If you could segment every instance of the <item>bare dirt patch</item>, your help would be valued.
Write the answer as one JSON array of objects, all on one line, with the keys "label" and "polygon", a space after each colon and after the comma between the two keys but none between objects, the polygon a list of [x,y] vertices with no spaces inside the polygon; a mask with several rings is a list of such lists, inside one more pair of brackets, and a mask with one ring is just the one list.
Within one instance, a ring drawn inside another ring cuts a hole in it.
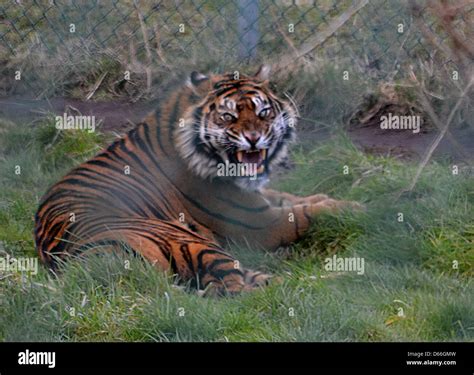
[{"label": "bare dirt patch", "polygon": [[150,112],[157,107],[157,102],[144,102],[132,103],[125,101],[101,102],[85,101],[63,98],[55,98],[48,100],[39,100],[27,99],[19,97],[9,97],[7,98],[0,98],[0,117],[4,118],[19,124],[29,123],[38,119],[47,114],[63,115],[65,111],[76,110],[83,115],[92,116],[96,116],[96,123],[101,122],[101,130],[105,132],[115,131],[120,133],[138,123]]},{"label": "bare dirt patch", "polygon": [[[410,130],[384,130],[380,128],[380,122],[375,122],[365,126],[357,126],[351,127],[348,131],[349,136],[355,144],[365,152],[399,157],[405,159],[420,159],[435,139],[437,132],[431,128],[427,129],[422,129],[419,133],[415,134]],[[471,160],[474,156],[474,128],[466,126],[451,129],[451,133]],[[449,140],[443,139],[433,155],[439,157],[448,157],[455,161],[459,160],[463,161],[463,156],[452,144]]]},{"label": "bare dirt patch", "polygon": [[[125,101],[99,102],[60,98],[55,98],[48,100],[36,100],[19,97],[0,98],[0,117],[4,118],[19,124],[29,123],[49,113],[58,115],[62,115],[65,111],[73,109],[78,111],[83,115],[92,115],[96,117],[96,123],[101,121],[101,130],[105,132],[113,132],[121,133],[139,122],[159,104],[155,102],[142,102],[132,103]],[[421,127],[421,131],[415,135],[411,130],[384,130],[380,128],[380,122],[375,117],[373,120],[364,124],[354,124],[349,127],[348,134],[354,143],[364,152],[397,157],[405,159],[417,159],[421,157],[433,141],[437,133],[432,127]],[[312,123],[305,121],[301,121],[299,127],[299,139],[302,144],[313,144],[324,141],[331,134],[328,130],[316,126]],[[465,154],[474,157],[474,128],[467,126],[450,129],[453,135],[462,147]],[[435,156],[448,157],[455,161],[459,160],[465,161],[456,149],[448,140],[444,139],[435,152]]]}]

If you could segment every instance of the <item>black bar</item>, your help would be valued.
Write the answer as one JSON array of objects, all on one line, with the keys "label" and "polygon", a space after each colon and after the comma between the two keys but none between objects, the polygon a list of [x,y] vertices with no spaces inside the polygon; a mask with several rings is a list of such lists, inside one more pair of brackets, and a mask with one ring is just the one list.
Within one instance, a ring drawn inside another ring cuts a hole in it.
[{"label": "black bar", "polygon": [[[431,373],[461,373],[472,374],[474,367],[473,355],[474,343],[453,343],[448,343],[0,343],[0,371],[2,375],[13,373],[15,369],[27,370],[42,369],[53,370],[69,368],[81,369],[92,368],[191,368],[233,367],[238,368],[251,367],[303,368],[380,369],[403,369],[405,373],[427,371]],[[55,369],[48,369],[48,365],[19,365],[19,352],[25,352],[28,348],[30,352],[55,352]],[[408,365],[406,361],[456,361],[456,365]],[[423,353],[419,358],[410,353]]]}]

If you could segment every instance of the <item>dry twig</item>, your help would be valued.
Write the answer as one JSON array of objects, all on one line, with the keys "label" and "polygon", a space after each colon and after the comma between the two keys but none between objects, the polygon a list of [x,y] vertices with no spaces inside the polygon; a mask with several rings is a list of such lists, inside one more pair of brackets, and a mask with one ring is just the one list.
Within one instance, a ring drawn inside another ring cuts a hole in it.
[{"label": "dry twig", "polygon": [[[474,75],[473,75],[461,94],[455,105],[452,109],[445,123],[444,127],[441,127],[442,121],[435,115],[437,121],[441,128],[441,130],[426,153],[418,168],[416,173],[410,185],[406,191],[412,191],[416,184],[423,170],[428,162],[431,158],[433,153],[445,135],[460,105],[474,83]],[[404,191],[403,191],[398,195],[400,196]]]},{"label": "dry twig", "polygon": [[90,100],[95,93],[98,89],[102,83],[104,79],[107,74],[107,72],[104,72],[99,78],[91,90],[86,97],[86,101]]}]

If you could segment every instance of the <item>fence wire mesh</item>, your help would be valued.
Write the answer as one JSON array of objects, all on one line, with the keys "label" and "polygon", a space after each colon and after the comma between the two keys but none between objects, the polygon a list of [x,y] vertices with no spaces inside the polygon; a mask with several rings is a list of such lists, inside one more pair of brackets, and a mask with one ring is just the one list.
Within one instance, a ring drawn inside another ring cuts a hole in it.
[{"label": "fence wire mesh", "polygon": [[[360,72],[382,78],[390,76],[397,67],[418,59],[425,61],[437,58],[441,64],[454,64],[448,56],[434,56],[426,40],[428,34],[440,45],[445,44],[446,34],[429,10],[429,4],[424,2],[379,0],[372,1],[292,0],[245,0],[237,1],[215,0],[166,0],[162,1],[116,0],[53,0],[5,1],[0,2],[0,67],[2,74],[0,88],[3,95],[26,91],[36,96],[58,95],[69,91],[78,81],[72,78],[90,69],[90,60],[96,65],[106,65],[98,70],[105,71],[119,65],[142,76],[144,84],[150,86],[152,82],[188,69],[205,69],[220,70],[277,60],[286,55],[307,61],[332,60],[335,65],[349,64]],[[301,47],[330,28],[333,20],[344,15],[356,3],[361,7],[317,47],[302,55],[298,53]],[[466,41],[472,40],[471,30],[474,8],[472,4],[463,7],[455,18],[456,28]],[[22,71],[23,79],[14,79],[17,71]],[[154,77],[150,78],[149,68],[154,68]]]}]

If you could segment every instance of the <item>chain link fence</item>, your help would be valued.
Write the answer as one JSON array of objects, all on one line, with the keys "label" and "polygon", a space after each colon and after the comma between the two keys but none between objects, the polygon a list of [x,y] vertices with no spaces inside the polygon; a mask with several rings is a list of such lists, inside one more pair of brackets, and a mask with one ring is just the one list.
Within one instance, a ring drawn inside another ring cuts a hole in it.
[{"label": "chain link fence", "polygon": [[[135,0],[28,0],[3,0],[0,4],[0,94],[5,95],[26,92],[37,97],[47,97],[53,95],[70,95],[81,86],[87,86],[87,91],[106,80],[113,80],[113,90],[118,92],[123,82],[115,72],[130,71],[136,87],[129,87],[137,98],[138,86],[149,89],[156,84],[164,84],[169,77],[197,69],[219,71],[244,67],[264,62],[274,63],[285,57],[304,60],[310,63],[323,60],[338,66],[349,65],[360,73],[383,79],[391,78],[396,68],[417,60],[428,61],[435,59],[441,64],[455,64],[449,56],[434,56],[431,45],[426,41],[428,32],[434,39],[429,43],[445,44],[447,36],[425,2],[380,0],[371,1],[327,0],[243,0],[237,1],[215,0],[171,0],[157,1]],[[474,7],[472,3],[461,7],[455,17],[455,27],[466,41],[472,40],[471,30]],[[327,36],[306,54],[299,51],[319,35]],[[335,19],[342,19],[355,5],[357,9],[335,30],[328,35]]]}]

